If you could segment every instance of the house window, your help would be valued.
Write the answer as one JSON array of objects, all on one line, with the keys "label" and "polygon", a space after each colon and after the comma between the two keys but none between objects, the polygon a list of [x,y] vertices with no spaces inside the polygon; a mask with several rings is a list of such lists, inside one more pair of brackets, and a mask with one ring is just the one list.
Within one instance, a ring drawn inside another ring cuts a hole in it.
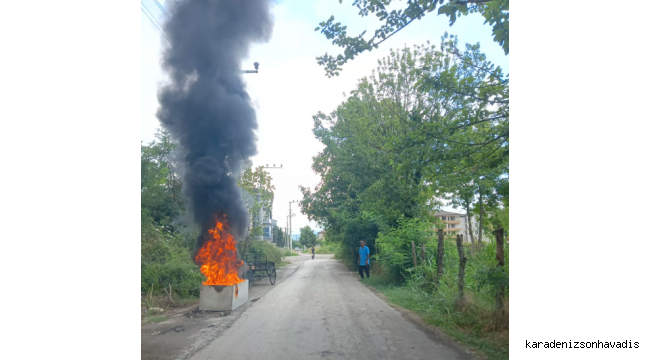
[{"label": "house window", "polygon": [[444,216],[442,216],[442,220],[446,220],[446,217]]},{"label": "house window", "polygon": [[455,219],[455,217],[450,217],[449,220],[454,221]]}]

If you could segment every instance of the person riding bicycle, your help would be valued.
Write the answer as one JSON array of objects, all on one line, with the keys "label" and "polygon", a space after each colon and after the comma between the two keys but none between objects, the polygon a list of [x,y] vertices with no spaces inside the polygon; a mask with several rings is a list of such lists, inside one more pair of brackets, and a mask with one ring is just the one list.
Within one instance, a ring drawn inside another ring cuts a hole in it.
[{"label": "person riding bicycle", "polygon": [[311,248],[312,254],[312,259],[316,258],[315,257],[315,247],[313,247]]}]

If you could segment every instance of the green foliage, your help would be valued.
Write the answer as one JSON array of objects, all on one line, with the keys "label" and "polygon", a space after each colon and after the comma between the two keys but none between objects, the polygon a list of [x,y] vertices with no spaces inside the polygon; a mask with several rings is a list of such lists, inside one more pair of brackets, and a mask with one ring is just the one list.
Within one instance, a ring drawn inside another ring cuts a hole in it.
[{"label": "green foliage", "polygon": [[146,146],[141,145],[141,208],[145,209],[154,222],[160,225],[175,226],[170,222],[184,211],[184,201],[181,195],[181,188],[180,175],[174,170],[177,164],[173,152],[177,146],[171,139],[169,133],[163,130],[158,130],[155,136],[156,140]]},{"label": "green foliage", "polygon": [[328,39],[333,39],[332,43],[344,49],[343,53],[336,56],[325,54],[317,58],[318,64],[324,66],[327,77],[338,76],[342,66],[363,52],[378,48],[381,43],[414,21],[421,19],[438,8],[437,15],[444,15],[448,17],[450,27],[456,22],[457,18],[472,13],[480,13],[491,26],[494,39],[503,49],[505,54],[509,54],[509,0],[466,1],[452,0],[446,2],[442,0],[431,0],[409,1],[400,9],[389,12],[386,8],[394,1],[388,0],[354,0],[353,5],[359,9],[359,16],[364,17],[372,14],[385,23],[374,31],[373,36],[367,40],[363,38],[366,31],[357,36],[347,36],[347,26],[342,26],[340,22],[335,23],[334,15],[319,24],[314,31],[320,31]]},{"label": "green foliage", "polygon": [[156,140],[146,146],[141,146],[141,291],[145,293],[151,292],[160,293],[171,284],[173,293],[181,297],[198,297],[203,278],[192,259],[197,230],[177,220],[184,210],[185,204],[181,194],[180,175],[175,171],[176,163],[173,152],[177,145],[171,139],[167,132],[160,130],[156,133]]},{"label": "green foliage", "polygon": [[[267,261],[273,261],[277,265],[281,264],[282,260],[283,254],[282,250],[277,247],[273,244],[269,242],[256,240],[251,240],[247,246],[245,245],[248,253],[258,254],[262,254],[266,255]],[[240,250],[242,246],[240,242]]]},{"label": "green foliage", "polygon": [[153,315],[155,316],[148,317],[146,318],[146,322],[149,323],[158,323],[166,320],[167,319],[165,316],[159,315]]},{"label": "green foliage", "polygon": [[425,249],[435,249],[437,245],[437,241],[434,224],[415,218],[409,219],[403,218],[398,221],[398,227],[394,228],[389,228],[379,233],[375,242],[379,253],[376,260],[382,264],[386,272],[394,281],[401,282],[414,267],[412,253],[412,241],[416,246],[416,255],[419,259],[421,255],[421,244],[425,243]]},{"label": "green foliage", "polygon": [[[431,214],[444,197],[471,213],[478,203],[479,218],[486,219],[489,211],[493,213],[508,199],[497,191],[507,185],[509,133],[509,81],[499,68],[489,63],[477,45],[468,45],[462,53],[454,36],[444,35],[440,50],[428,45],[394,51],[379,63],[379,67],[370,78],[363,78],[347,100],[328,116],[320,112],[314,116],[314,133],[325,149],[314,158],[313,169],[321,175],[321,181],[315,190],[303,188],[302,212],[328,229],[327,238],[344,246],[338,255],[354,261],[359,240],[364,240],[375,254],[375,239],[380,231],[386,234],[399,227],[399,218],[417,218],[432,223]],[[404,266],[398,265],[397,274],[403,273]]]},{"label": "green foliage", "polygon": [[338,244],[330,242],[323,242],[323,243],[320,247],[316,248],[315,253],[318,254],[333,254],[337,251],[340,246]]},{"label": "green foliage", "polygon": [[505,267],[497,267],[495,242],[487,244],[481,251],[473,252],[468,245],[465,249],[465,254],[469,259],[466,265],[465,288],[465,300],[459,307],[458,298],[458,281],[459,259],[455,242],[451,240],[445,240],[444,267],[444,275],[437,284],[435,280],[437,271],[436,258],[437,248],[428,248],[425,264],[418,263],[418,267],[406,269],[405,283],[396,282],[389,272],[385,271],[362,282],[374,287],[386,295],[391,302],[416,312],[427,322],[441,327],[449,334],[461,341],[478,349],[493,359],[506,359],[508,352],[508,339],[507,332],[496,331],[492,330],[492,316],[495,306],[495,294],[499,285],[506,286],[506,300],[508,295],[509,251],[508,246],[504,246],[505,260]]},{"label": "green foliage", "polygon": [[239,177],[238,186],[250,196],[245,196],[244,199],[250,215],[253,219],[252,223],[252,227],[249,231],[248,239],[252,240],[263,234],[264,224],[260,223],[259,214],[260,210],[264,207],[268,211],[272,210],[273,199],[275,187],[271,183],[272,179],[269,172],[265,171],[263,165],[253,169],[250,162],[242,170]]},{"label": "green foliage", "polygon": [[283,251],[283,255],[284,257],[291,256],[299,256],[299,254],[292,251],[288,249],[286,249]]},{"label": "green foliage", "polygon": [[280,227],[275,226],[273,229],[273,242],[277,247],[282,248],[286,247],[286,235],[282,230]]},{"label": "green foliage", "polygon": [[[509,115],[509,77],[488,61],[477,45],[467,45],[463,52],[458,48],[456,37],[444,35],[439,49],[428,45],[391,51],[371,77],[361,79],[348,98],[330,115],[319,113],[314,116],[314,134],[325,147],[314,159],[313,168],[322,178],[316,189],[302,188],[301,211],[325,228],[327,241],[340,245],[335,250],[335,258],[355,267],[359,240],[365,240],[375,260],[371,270],[400,294],[399,301],[465,341],[498,358],[507,353],[507,335],[490,333],[496,290],[503,285],[508,296],[508,257],[506,248],[506,267],[496,268],[494,241],[476,252],[470,247],[465,248],[468,259],[465,271],[465,301],[458,300],[459,258],[454,237],[444,236],[443,273],[439,279],[437,268],[437,230],[445,226],[431,215],[445,200],[466,210],[468,216],[477,218],[484,235],[493,240],[491,233],[496,227],[508,228]],[[416,244],[417,267],[413,262],[411,242]],[[421,260],[421,244],[425,245],[425,261]]]},{"label": "green foliage", "polygon": [[465,306],[459,309],[456,304],[456,297],[457,287],[451,274],[446,274],[441,281],[437,292],[428,291],[413,282],[401,286],[397,286],[384,275],[378,275],[362,280],[364,284],[371,286],[386,296],[389,302],[413,311],[419,315],[425,322],[439,327],[455,339],[476,349],[486,355],[489,359],[502,360],[508,359],[509,346],[507,332],[495,332],[489,331],[494,301],[489,295],[469,293]]},{"label": "green foliage", "polygon": [[311,226],[306,226],[300,229],[300,238],[299,242],[301,246],[305,246],[309,248],[310,248],[316,245],[317,240],[317,236],[310,227]]}]

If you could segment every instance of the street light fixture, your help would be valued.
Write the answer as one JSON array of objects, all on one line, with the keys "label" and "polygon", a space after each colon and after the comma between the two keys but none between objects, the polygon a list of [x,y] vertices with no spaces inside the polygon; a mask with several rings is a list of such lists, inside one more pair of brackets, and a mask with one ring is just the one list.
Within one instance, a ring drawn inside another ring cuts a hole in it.
[{"label": "street light fixture", "polygon": [[257,62],[255,62],[254,65],[255,70],[243,70],[242,73],[258,73],[259,63]]}]

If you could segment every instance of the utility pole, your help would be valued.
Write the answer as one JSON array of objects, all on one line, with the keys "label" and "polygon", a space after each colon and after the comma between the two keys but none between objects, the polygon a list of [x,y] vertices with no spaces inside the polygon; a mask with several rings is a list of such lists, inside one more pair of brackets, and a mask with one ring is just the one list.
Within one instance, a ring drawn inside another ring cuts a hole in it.
[{"label": "utility pole", "polygon": [[[273,235],[274,230],[273,225],[273,220],[271,215],[269,218],[269,219],[271,222],[271,229],[270,233],[271,237],[271,241],[273,244],[274,238],[274,233]],[[263,169],[282,169],[282,163],[278,168],[274,163],[273,166],[269,166],[267,163],[264,167],[263,165]],[[256,70],[259,64],[256,61],[255,66]],[[262,222],[265,226],[266,224],[263,223],[263,219]],[[258,70],[254,71],[257,72],[257,71]]]},{"label": "utility pole", "polygon": [[296,215],[292,213],[291,208],[291,204],[299,202],[298,200],[294,200],[289,202],[289,231],[290,237],[289,242],[291,251],[293,249],[292,242],[292,229],[291,218]]}]

